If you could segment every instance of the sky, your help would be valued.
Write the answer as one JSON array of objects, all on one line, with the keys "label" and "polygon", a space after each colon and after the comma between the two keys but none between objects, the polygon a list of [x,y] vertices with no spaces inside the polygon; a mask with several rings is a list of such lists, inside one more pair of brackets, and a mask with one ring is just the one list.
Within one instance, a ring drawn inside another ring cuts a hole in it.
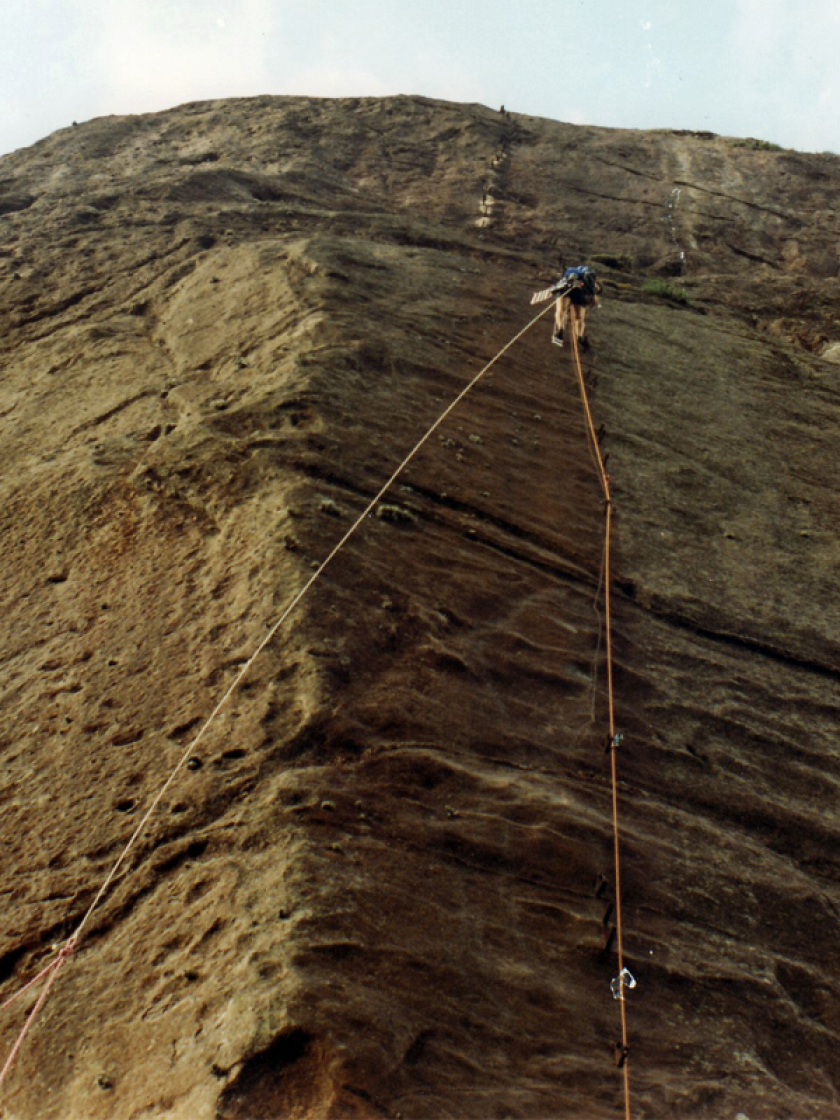
[{"label": "sky", "polygon": [[0,155],[29,145],[60,128],[99,116],[153,112],[191,101],[262,94],[325,96],[378,96],[405,93],[485,105],[575,123],[627,128],[680,128],[762,139],[802,151],[840,151],[840,0],[177,0],[5,0],[0,41]]}]

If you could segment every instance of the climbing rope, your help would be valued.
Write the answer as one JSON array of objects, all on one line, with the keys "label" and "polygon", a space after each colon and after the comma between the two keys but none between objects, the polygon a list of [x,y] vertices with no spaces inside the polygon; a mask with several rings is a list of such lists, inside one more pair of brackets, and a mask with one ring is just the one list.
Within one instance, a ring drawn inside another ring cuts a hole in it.
[{"label": "climbing rope", "polygon": [[0,1072],[0,1086],[12,1066],[21,1048],[30,1029],[47,999],[62,967],[75,948],[75,938],[69,938],[50,963],[33,979],[0,1006],[0,1010],[4,1009],[34,986],[44,977],[48,977],[15,1042]]},{"label": "climbing rope", "polygon": [[202,739],[221,713],[260,655],[281,627],[372,512],[387,492],[435,432],[485,375],[530,328],[554,306],[550,303],[524,327],[476,374],[443,411],[412,448],[354,522],[271,626],[183,753],[122,849],[73,933],[58,950],[52,960],[33,978],[0,1006],[2,1011],[46,977],[44,986],[25,1022],[0,1072],[0,1090],[28,1034],[69,956],[77,949],[86,928],[105,897],[117,874],[144,831],[149,820]]},{"label": "climbing rope", "polygon": [[635,987],[635,980],[626,968],[624,962],[621,882],[620,875],[620,836],[618,794],[617,752],[622,738],[616,731],[613,674],[610,559],[611,547],[612,499],[609,479],[601,452],[589,402],[581,361],[574,314],[571,319],[572,352],[575,370],[586,422],[587,441],[595,463],[604,499],[604,514],[605,518],[603,564],[605,650],[608,708],[608,734],[607,747],[611,762],[611,783],[615,910],[616,948],[618,975],[611,984],[613,994],[619,1003],[620,1015],[621,1043],[616,1047],[616,1060],[623,1073],[625,1120],[631,1120],[631,1110],[625,989]]}]

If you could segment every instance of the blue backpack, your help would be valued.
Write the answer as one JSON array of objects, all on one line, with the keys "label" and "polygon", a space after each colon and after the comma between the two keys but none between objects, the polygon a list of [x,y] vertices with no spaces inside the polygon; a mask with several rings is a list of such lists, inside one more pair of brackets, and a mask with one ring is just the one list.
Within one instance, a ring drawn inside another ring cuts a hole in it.
[{"label": "blue backpack", "polygon": [[590,266],[580,265],[567,268],[564,273],[563,282],[580,283],[586,291],[595,293],[595,275],[589,267]]}]

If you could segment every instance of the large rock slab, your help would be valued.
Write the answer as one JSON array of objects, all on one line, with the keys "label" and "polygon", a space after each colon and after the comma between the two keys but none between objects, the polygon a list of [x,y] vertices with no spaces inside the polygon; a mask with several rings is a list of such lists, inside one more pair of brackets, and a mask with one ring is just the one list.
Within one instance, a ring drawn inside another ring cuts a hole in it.
[{"label": "large rock slab", "polygon": [[[586,440],[569,352],[550,346],[547,318],[526,334],[436,432],[278,632],[194,751],[191,741],[274,622],[446,405],[530,318],[529,295],[578,257],[596,261],[606,288],[584,364],[615,494],[614,605],[625,950],[639,987],[627,995],[634,1116],[838,1117],[838,711],[837,367],[820,355],[839,318],[834,204],[837,159],[749,149],[726,137],[585,128],[415,98],[343,101],[259,97],[82,124],[0,161],[0,421],[3,445],[0,646],[3,871],[0,970],[4,998],[38,970],[78,923],[143,813],[179,761],[189,757],[85,931],[3,1087],[6,1115],[22,1118],[602,1117],[623,1114],[621,1077],[611,1062],[618,1031],[614,954],[602,946],[613,886],[601,582],[603,505]],[[0,1021],[7,1051],[23,1019],[15,1004]]]}]

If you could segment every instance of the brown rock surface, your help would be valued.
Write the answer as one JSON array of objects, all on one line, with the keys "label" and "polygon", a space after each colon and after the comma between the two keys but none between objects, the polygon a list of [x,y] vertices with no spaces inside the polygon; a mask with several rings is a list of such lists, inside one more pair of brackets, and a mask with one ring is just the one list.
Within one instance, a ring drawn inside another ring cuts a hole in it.
[{"label": "brown rock surface", "polygon": [[[95,120],[0,160],[2,532],[0,997],[13,993],[73,930],[146,807],[269,626],[447,402],[529,319],[528,297],[577,257],[598,261],[606,290],[585,364],[615,492],[615,628],[627,962],[639,984],[628,996],[634,1117],[840,1118],[840,753],[840,611],[836,598],[840,374],[818,355],[840,339],[836,158],[755,150],[709,134],[637,133],[578,127],[417,98],[347,101],[264,98],[194,105],[152,116]],[[271,643],[167,795],[58,981],[6,1085],[2,1116],[24,1119],[608,1118],[623,1115],[621,1080],[611,1061],[619,1023],[609,988],[616,962],[600,948],[612,855],[598,588],[603,517],[568,353],[550,346],[547,319],[521,340],[434,436]],[[643,289],[653,275],[688,291],[687,305]],[[25,1015],[16,1005],[0,1018],[6,1054]]]}]

